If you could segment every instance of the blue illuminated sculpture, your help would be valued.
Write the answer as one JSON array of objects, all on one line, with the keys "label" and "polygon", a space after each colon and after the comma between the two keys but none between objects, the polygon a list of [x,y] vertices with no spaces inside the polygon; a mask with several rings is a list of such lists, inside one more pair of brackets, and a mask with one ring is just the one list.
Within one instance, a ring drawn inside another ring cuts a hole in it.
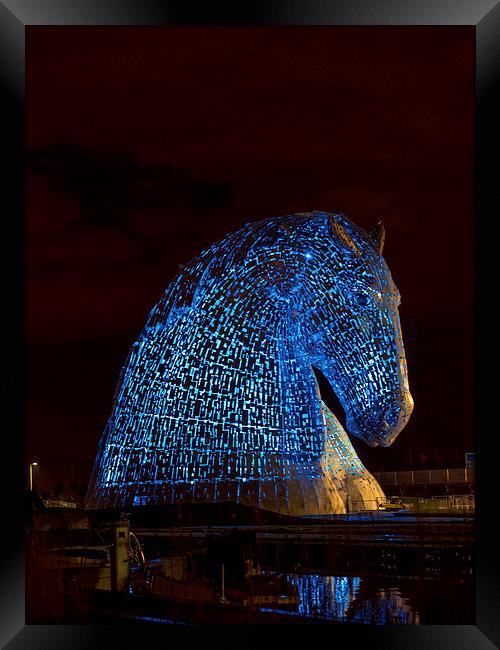
[{"label": "blue illuminated sculpture", "polygon": [[384,495],[378,483],[362,465],[337,417],[322,403],[313,367],[324,373],[345,411],[347,431],[371,445],[389,446],[408,421],[413,407],[398,316],[399,294],[381,254],[384,234],[381,225],[369,234],[342,215],[317,211],[272,218],[249,224],[201,252],[174,280],[149,316],[146,326],[130,351],[115,394],[113,410],[101,440],[87,496],[87,507],[231,500],[289,514],[343,513],[347,509],[373,509]]}]

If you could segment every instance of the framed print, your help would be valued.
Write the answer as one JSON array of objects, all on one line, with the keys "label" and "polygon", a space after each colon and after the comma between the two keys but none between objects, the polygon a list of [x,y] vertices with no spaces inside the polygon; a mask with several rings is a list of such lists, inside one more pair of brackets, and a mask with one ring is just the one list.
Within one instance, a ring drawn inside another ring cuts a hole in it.
[{"label": "framed print", "polygon": [[397,10],[386,3],[251,4],[225,10],[184,3],[31,3],[0,2],[3,102],[8,114],[4,129],[7,319],[6,411],[17,415],[5,430],[6,550],[3,565],[3,643],[6,648],[128,646],[201,643],[303,643],[332,634],[332,642],[401,647],[494,648],[498,643],[498,562],[495,537],[494,380],[496,336],[490,315],[494,300],[497,184],[498,3],[399,3]]}]

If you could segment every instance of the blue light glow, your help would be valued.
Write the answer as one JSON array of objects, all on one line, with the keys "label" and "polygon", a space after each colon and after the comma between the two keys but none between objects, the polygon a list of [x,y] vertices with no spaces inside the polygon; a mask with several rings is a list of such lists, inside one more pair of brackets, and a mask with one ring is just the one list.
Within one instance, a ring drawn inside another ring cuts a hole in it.
[{"label": "blue light glow", "polygon": [[420,621],[419,613],[413,607],[408,598],[404,597],[397,588],[380,588],[371,598],[359,599],[355,600],[347,611],[347,621],[351,623],[362,623],[376,625],[403,624],[418,624]]},{"label": "blue light glow", "polygon": [[354,623],[381,625],[398,624],[419,624],[419,615],[408,598],[404,597],[397,588],[375,588],[372,581],[356,577],[319,575],[315,574],[284,574],[288,582],[295,586],[299,595],[298,614],[307,617]]},{"label": "blue light glow", "polygon": [[344,621],[352,602],[356,599],[359,589],[361,578],[357,577],[335,576],[328,576],[313,574],[304,574],[300,575],[287,575],[287,580],[298,589],[299,599],[298,612],[307,617],[312,616],[328,618],[338,621]]},{"label": "blue light glow", "polygon": [[384,493],[359,460],[342,426],[321,400],[312,366],[319,368],[329,380],[347,415],[347,430],[370,444],[390,444],[409,419],[412,407],[398,315],[399,294],[381,254],[380,238],[359,228],[342,215],[316,212],[289,215],[249,224],[203,251],[182,270],[150,313],[145,328],[132,347],[116,390],[112,413],[100,443],[87,498],[87,507],[104,507],[151,503],[234,500],[292,514],[343,513],[348,494],[355,509],[372,509]]}]

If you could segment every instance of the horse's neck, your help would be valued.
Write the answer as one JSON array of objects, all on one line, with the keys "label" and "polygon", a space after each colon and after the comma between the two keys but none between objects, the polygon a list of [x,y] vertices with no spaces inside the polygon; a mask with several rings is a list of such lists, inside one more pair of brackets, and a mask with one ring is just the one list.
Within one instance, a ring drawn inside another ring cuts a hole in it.
[{"label": "horse's neck", "polygon": [[[294,334],[289,329],[287,317],[266,313],[266,318],[261,318],[259,313],[236,314],[242,326],[224,327],[224,320],[218,329],[212,325],[216,319],[209,310],[205,315],[190,325],[179,325],[188,335],[186,342],[186,351],[199,350],[193,359],[194,369],[189,378],[192,385],[203,386],[203,400],[217,400],[221,406],[219,417],[224,418],[226,413],[237,411],[244,413],[245,421],[263,429],[286,431],[289,436],[289,444],[293,444],[293,438],[306,430],[311,436],[320,423],[319,401],[311,368],[296,348]],[[184,382],[186,357],[171,353],[171,360],[178,365],[178,371],[171,367],[175,380]],[[174,338],[182,339],[181,332]]]}]

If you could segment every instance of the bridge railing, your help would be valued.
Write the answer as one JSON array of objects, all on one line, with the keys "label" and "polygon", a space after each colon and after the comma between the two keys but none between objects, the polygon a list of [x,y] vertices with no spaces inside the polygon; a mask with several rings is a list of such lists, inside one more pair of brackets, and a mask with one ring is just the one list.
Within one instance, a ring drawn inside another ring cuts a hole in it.
[{"label": "bridge railing", "polygon": [[456,468],[452,469],[412,470],[402,471],[382,472],[372,474],[381,486],[400,486],[419,485],[440,484],[463,483],[473,483],[475,478],[475,472],[474,468]]}]

